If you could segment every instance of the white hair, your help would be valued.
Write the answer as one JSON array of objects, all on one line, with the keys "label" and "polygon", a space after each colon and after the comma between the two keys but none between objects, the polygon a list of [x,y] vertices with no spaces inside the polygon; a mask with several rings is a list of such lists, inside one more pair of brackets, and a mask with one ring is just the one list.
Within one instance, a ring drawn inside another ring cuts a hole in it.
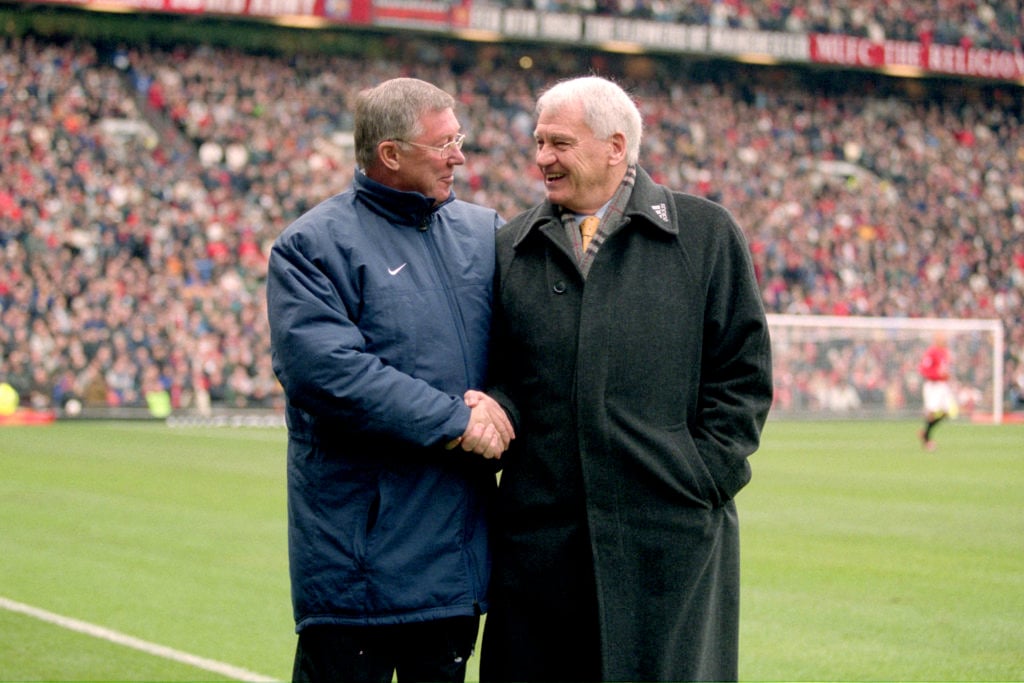
[{"label": "white hair", "polygon": [[538,98],[535,109],[537,116],[545,109],[558,110],[566,106],[582,105],[584,120],[596,137],[604,139],[616,133],[625,135],[627,160],[629,164],[637,164],[642,133],[642,117],[633,99],[616,83],[598,76],[585,76],[562,81],[551,87]]}]

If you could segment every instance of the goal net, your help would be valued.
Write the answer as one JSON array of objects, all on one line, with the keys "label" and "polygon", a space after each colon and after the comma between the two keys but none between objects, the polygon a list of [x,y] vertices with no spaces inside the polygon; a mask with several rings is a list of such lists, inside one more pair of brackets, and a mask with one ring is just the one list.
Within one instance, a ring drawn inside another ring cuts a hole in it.
[{"label": "goal net", "polygon": [[821,316],[768,314],[768,321],[772,340],[775,393],[772,415],[796,417],[899,417],[920,416],[923,411],[921,394],[922,380],[917,370],[923,353],[941,331],[953,356],[951,383],[960,417],[998,423],[1002,421],[1003,357],[1003,324],[998,320]]}]

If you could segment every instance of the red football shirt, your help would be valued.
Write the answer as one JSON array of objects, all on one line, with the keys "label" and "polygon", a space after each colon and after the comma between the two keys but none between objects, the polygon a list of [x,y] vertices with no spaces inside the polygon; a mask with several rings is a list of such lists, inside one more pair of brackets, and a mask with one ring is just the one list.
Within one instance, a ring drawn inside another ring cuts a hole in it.
[{"label": "red football shirt", "polygon": [[950,363],[950,353],[947,347],[941,346],[931,346],[926,351],[921,361],[919,368],[920,373],[927,381],[945,381],[949,379]]}]

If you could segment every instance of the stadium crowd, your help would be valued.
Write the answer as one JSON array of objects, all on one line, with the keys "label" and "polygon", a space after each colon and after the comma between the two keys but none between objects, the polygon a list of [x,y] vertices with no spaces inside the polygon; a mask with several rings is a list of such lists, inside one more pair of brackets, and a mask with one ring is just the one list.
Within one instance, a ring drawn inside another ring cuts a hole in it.
[{"label": "stadium crowd", "polygon": [[[347,186],[353,170],[349,104],[360,89],[395,75],[416,75],[457,94],[467,143],[455,191],[460,197],[495,207],[507,219],[544,195],[533,161],[532,106],[536,92],[559,76],[607,67],[600,56],[560,53],[544,69],[505,65],[493,52],[397,38],[377,60],[320,55],[266,56],[213,47],[124,47],[6,36],[0,46],[0,373],[34,408],[62,407],[72,398],[87,406],[146,406],[148,396],[164,393],[173,408],[206,411],[212,406],[280,407],[283,395],[270,366],[263,288],[269,244],[302,211]],[[1024,141],[1020,95],[965,102],[895,96],[867,87],[809,87],[800,78],[738,68],[716,77],[716,72],[615,74],[636,96],[645,117],[644,165],[659,182],[719,201],[731,210],[748,233],[767,309],[774,313],[924,317],[1002,318],[1006,326],[1006,397],[1024,396]],[[886,386],[881,358],[843,374],[858,395],[895,393],[891,406],[909,400],[913,386]],[[796,407],[835,395],[786,370],[779,373],[778,399]]]},{"label": "stadium crowd", "polygon": [[1019,0],[864,0],[856,2],[835,2],[828,0],[814,0],[804,3],[773,0],[505,0],[498,3],[504,6],[547,12],[610,15],[711,27],[784,32],[838,34],[869,38],[876,41],[909,41],[1020,52],[1024,27]]}]

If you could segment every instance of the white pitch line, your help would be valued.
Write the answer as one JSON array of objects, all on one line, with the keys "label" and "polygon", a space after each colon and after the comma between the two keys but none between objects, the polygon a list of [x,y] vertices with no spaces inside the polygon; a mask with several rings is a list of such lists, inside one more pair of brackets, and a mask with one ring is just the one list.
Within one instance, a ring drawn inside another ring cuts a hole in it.
[{"label": "white pitch line", "polygon": [[23,614],[74,631],[170,660],[189,665],[236,680],[257,683],[271,683],[276,680],[235,666],[198,656],[146,641],[109,629],[93,624],[57,614],[8,599],[0,596],[0,609]]}]

